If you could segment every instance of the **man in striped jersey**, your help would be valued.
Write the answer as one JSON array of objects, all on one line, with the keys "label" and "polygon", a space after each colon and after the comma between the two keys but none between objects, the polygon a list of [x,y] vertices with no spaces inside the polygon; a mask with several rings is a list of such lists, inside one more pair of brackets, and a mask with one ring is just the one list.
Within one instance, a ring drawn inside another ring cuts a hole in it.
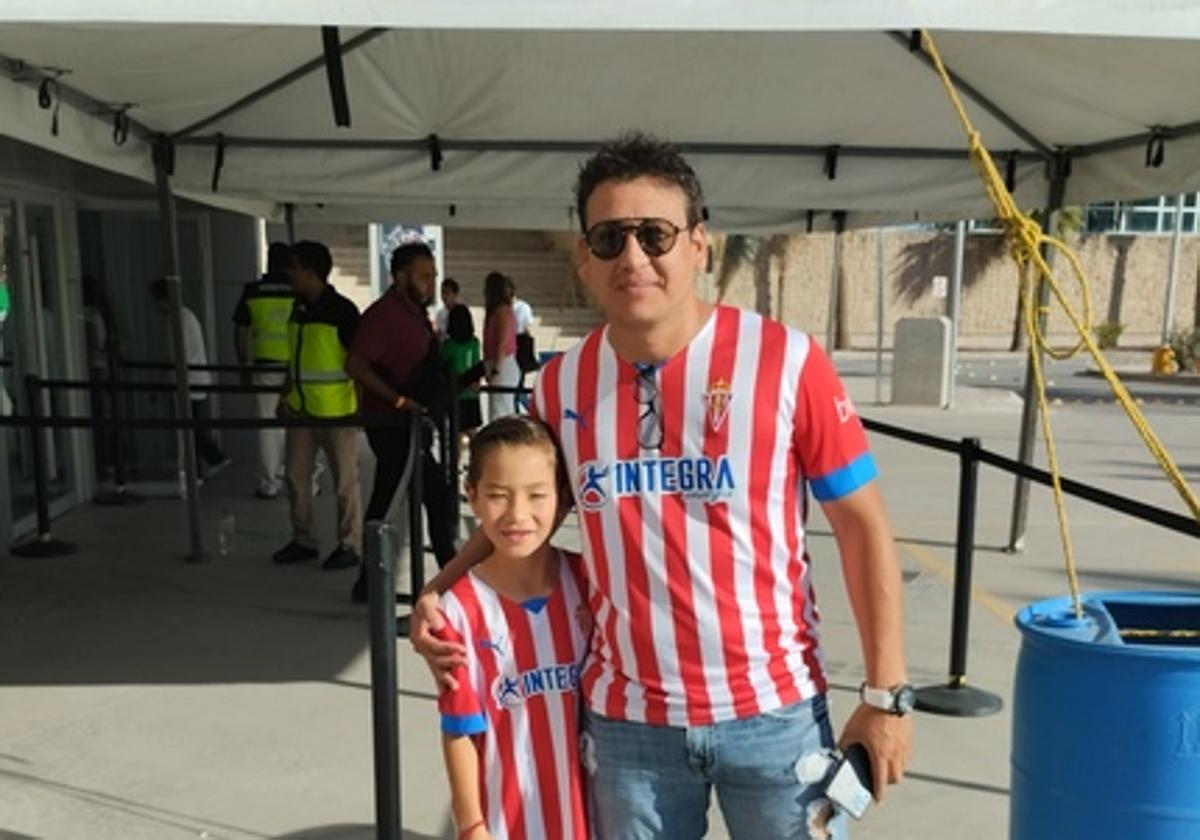
[{"label": "man in striped jersey", "polygon": [[[596,632],[580,685],[585,704],[585,756],[598,838],[700,838],[706,830],[706,811],[713,787],[733,838],[844,837],[844,816],[833,816],[822,792],[819,753],[833,746],[805,534],[808,489],[833,526],[866,663],[861,701],[844,726],[840,744],[862,743],[871,755],[876,796],[902,776],[911,742],[911,690],[905,679],[901,582],[890,529],[861,424],[826,355],[808,336],[755,314],[704,302],[694,286],[708,256],[700,186],[693,170],[674,147],[635,133],[606,145],[583,166],[575,190],[584,235],[578,244],[579,275],[608,322],[539,372],[533,410],[555,430],[573,486]],[[444,683],[462,648],[437,642],[419,620],[413,643],[433,662]],[[431,587],[439,591],[488,551],[478,534]],[[435,597],[420,603],[419,616],[437,626]]]}]

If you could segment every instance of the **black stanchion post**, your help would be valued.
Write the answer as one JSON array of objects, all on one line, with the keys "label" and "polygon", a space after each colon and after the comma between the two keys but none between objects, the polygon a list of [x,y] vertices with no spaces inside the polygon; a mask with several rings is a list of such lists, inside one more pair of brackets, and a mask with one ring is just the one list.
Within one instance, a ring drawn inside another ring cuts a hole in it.
[{"label": "black stanchion post", "polygon": [[[413,445],[417,448],[413,453],[411,478],[408,485],[410,569],[411,590],[414,601],[425,585],[424,572],[424,540],[422,511],[424,458],[422,449],[424,429],[413,435]],[[414,418],[414,424],[421,426],[425,419],[419,415]]]},{"label": "black stanchion post", "polygon": [[42,416],[40,400],[41,396],[41,383],[36,375],[30,374],[25,377],[25,386],[33,460],[33,473],[37,526],[37,533],[31,540],[11,546],[11,553],[18,556],[43,558],[74,554],[78,550],[76,545],[53,537],[51,530],[44,435],[46,430],[40,421]]},{"label": "black stanchion post", "polygon": [[1002,699],[995,694],[967,685],[967,656],[977,493],[980,440],[976,438],[963,438],[959,452],[960,472],[949,677],[945,685],[924,687],[917,690],[916,707],[923,711],[952,716],[981,716],[996,713],[1002,708]]},{"label": "black stanchion post", "polygon": [[111,447],[113,462],[113,475],[115,488],[112,493],[98,494],[92,498],[94,503],[104,505],[116,505],[139,504],[145,501],[144,496],[128,491],[124,448],[123,431],[121,421],[123,411],[120,403],[121,397],[118,380],[119,365],[110,353],[107,360],[107,377],[103,386],[113,423],[111,430]]},{"label": "black stanchion post", "polygon": [[461,507],[459,475],[461,424],[459,392],[456,384],[452,383],[451,393],[452,402],[448,414],[448,438],[444,453],[448,491],[450,495],[450,514],[455,525],[456,543],[459,531]]},{"label": "black stanchion post", "polygon": [[395,530],[389,523],[373,520],[365,524],[365,560],[368,571],[372,701],[376,814],[376,837],[380,840],[400,840],[401,812],[397,683],[395,588],[394,565],[397,547]]},{"label": "black stanchion post", "polygon": [[[411,421],[408,425],[409,445],[408,461],[397,492],[407,493],[410,567],[410,592],[406,594],[397,593],[394,598],[396,603],[415,604],[424,586],[424,540],[422,518],[422,506],[424,455],[425,415],[418,412],[412,415]],[[410,630],[410,616],[406,615],[398,619],[396,625],[397,635],[407,637]]]}]

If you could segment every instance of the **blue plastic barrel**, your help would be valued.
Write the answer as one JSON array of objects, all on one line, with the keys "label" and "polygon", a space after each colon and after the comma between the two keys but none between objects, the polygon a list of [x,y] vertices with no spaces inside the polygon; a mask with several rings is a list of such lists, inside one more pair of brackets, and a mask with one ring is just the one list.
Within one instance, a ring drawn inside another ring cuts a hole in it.
[{"label": "blue plastic barrel", "polygon": [[1013,840],[1124,840],[1200,840],[1200,593],[1126,592],[1089,594],[1084,599],[1084,619],[1076,620],[1068,598],[1051,599],[1026,606],[1014,620],[1023,637],[1014,687],[1010,835]]}]

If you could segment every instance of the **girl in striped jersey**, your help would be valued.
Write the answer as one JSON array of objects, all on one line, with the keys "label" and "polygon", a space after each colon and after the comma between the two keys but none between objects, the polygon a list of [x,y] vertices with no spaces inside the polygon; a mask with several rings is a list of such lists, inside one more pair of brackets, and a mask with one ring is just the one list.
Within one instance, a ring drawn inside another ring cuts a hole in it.
[{"label": "girl in striped jersey", "polygon": [[557,524],[559,475],[556,447],[545,425],[528,417],[508,416],[486,425],[471,442],[467,486],[471,507],[492,544],[491,554],[442,596],[443,627],[441,637],[464,645],[467,660],[452,673],[454,685],[439,696],[445,754],[458,840],[519,839],[586,840],[587,829],[578,750],[579,678],[591,628],[577,571],[578,557],[551,547],[547,540]]}]

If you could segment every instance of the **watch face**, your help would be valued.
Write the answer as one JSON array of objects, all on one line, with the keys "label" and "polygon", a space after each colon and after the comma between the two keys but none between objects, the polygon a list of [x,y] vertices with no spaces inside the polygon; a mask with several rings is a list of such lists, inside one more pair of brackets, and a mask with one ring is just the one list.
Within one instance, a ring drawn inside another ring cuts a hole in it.
[{"label": "watch face", "polygon": [[907,714],[914,709],[916,696],[914,688],[910,685],[906,684],[899,687],[895,693],[895,712],[902,715]]}]

